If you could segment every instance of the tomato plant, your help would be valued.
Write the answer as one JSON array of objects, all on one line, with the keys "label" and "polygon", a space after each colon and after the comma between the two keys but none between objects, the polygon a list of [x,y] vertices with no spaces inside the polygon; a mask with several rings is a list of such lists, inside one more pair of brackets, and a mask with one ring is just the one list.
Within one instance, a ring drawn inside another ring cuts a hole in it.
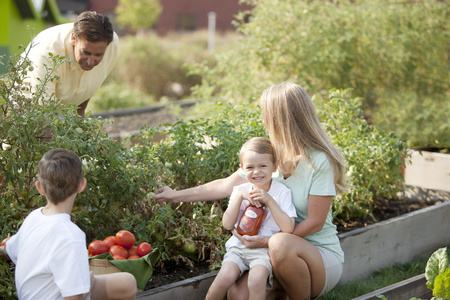
[{"label": "tomato plant", "polygon": [[144,256],[148,254],[152,251],[152,248],[150,244],[146,242],[143,242],[139,244],[137,248],[137,253],[140,257]]},{"label": "tomato plant", "polygon": [[136,240],[134,234],[129,231],[125,230],[121,230],[116,233],[115,238],[117,244],[122,246],[126,248],[130,248],[134,245]]}]

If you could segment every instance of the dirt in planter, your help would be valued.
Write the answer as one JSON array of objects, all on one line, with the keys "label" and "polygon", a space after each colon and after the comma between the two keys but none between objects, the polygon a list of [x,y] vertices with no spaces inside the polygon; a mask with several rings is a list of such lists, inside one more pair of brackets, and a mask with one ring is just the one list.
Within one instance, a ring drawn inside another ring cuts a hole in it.
[{"label": "dirt in planter", "polygon": [[[378,222],[392,218],[414,211],[434,205],[442,201],[416,202],[401,200],[390,201],[386,199],[377,202],[377,208],[374,212],[374,219],[368,219],[364,220],[360,219],[349,222],[344,226],[338,226],[338,232],[342,233],[367,226]],[[164,270],[156,269],[153,274],[145,290],[147,290],[197,276],[211,272],[208,262],[203,261],[198,262],[194,262],[194,266],[191,267],[184,263],[166,262],[164,264]]]}]

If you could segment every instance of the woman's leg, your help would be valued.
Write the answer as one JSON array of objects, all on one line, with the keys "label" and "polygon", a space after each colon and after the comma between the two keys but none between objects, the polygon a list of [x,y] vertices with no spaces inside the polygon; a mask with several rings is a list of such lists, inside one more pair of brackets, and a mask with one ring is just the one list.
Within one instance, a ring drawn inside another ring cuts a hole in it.
[{"label": "woman's leg", "polygon": [[245,271],[243,274],[229,289],[227,293],[227,300],[248,300],[249,298],[248,282],[248,278],[249,272]]},{"label": "woman's leg", "polygon": [[301,299],[302,300],[318,296],[324,288],[326,276],[324,264],[319,250],[311,243],[300,237],[291,234],[283,233],[278,233],[270,238],[269,243],[269,251],[273,268],[274,275],[282,286],[291,300]]}]

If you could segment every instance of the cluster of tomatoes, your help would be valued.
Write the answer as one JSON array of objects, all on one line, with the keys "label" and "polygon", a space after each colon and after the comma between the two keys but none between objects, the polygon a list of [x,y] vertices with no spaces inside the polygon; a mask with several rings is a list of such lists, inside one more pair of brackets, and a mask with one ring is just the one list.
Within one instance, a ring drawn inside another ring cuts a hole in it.
[{"label": "cluster of tomatoes", "polygon": [[145,242],[140,243],[137,247],[135,244],[136,240],[134,234],[129,231],[125,230],[119,230],[115,236],[109,236],[103,240],[95,240],[90,243],[88,247],[89,256],[94,256],[109,252],[115,260],[138,259],[148,254],[152,251],[151,245],[149,243]]}]

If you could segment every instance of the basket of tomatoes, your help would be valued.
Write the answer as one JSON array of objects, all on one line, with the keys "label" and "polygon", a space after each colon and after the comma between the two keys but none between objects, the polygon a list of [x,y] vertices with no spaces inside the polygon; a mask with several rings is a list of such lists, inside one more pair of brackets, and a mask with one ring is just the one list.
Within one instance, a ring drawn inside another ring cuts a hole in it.
[{"label": "basket of tomatoes", "polygon": [[153,268],[160,256],[159,251],[152,249],[151,244],[147,242],[136,243],[135,235],[131,232],[126,230],[120,230],[113,236],[109,236],[102,240],[95,240],[90,243],[88,247],[90,270],[96,275],[120,272],[128,272],[134,275],[139,289],[143,290],[153,272]]}]

